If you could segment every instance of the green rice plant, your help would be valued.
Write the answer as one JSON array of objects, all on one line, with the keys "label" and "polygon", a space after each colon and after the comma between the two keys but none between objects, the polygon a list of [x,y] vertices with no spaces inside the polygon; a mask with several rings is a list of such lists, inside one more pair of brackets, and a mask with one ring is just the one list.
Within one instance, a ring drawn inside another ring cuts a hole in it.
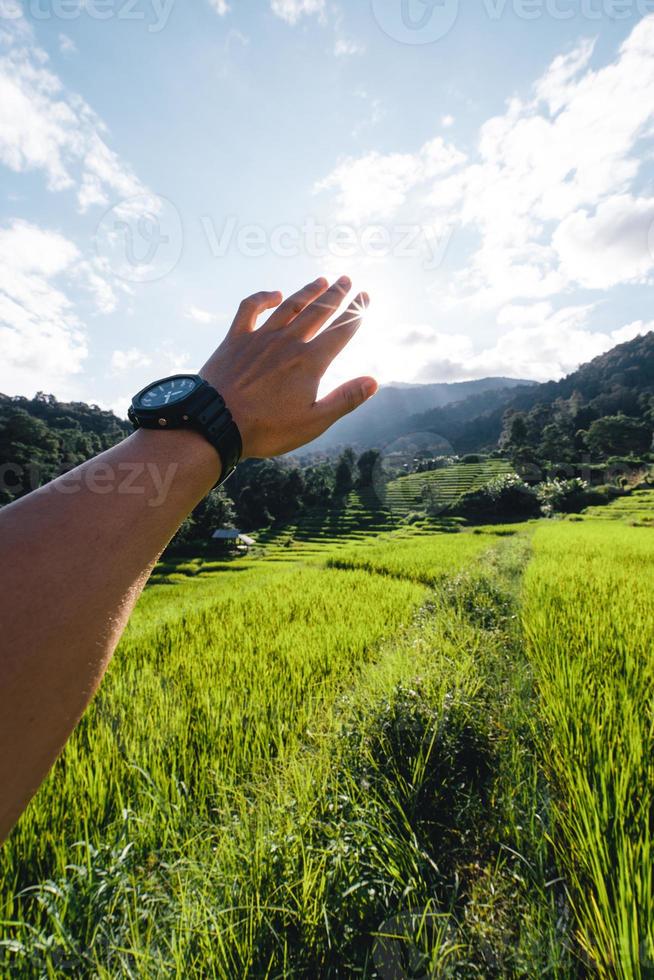
[{"label": "green rice plant", "polygon": [[[516,632],[515,591],[526,553],[523,535],[483,557],[478,537],[473,569],[465,570],[460,535],[429,542],[431,558],[452,570],[433,594],[414,584],[362,572],[244,563],[242,571],[172,587],[153,587],[144,599],[109,679],[105,704],[96,701],[94,725],[84,726],[12,840],[10,853],[22,882],[35,883],[20,897],[4,882],[5,918],[14,920],[8,943],[12,976],[65,975],[115,977],[375,976],[390,932],[396,953],[407,951],[414,966],[445,976],[566,974],[567,941],[551,879],[555,879],[546,842],[547,803],[525,735],[531,715],[529,685]],[[244,650],[232,636],[233,662],[214,667],[224,608],[235,596],[252,621],[258,648]],[[53,823],[55,833],[39,851],[39,839]],[[77,817],[73,803],[82,799],[85,813]],[[361,626],[358,646],[346,639]],[[206,699],[219,707],[209,720]],[[243,681],[235,666],[245,656]],[[343,620],[332,634],[332,618]]]},{"label": "green rice plant", "polygon": [[592,969],[604,976],[646,978],[652,957],[651,805],[652,797],[651,529],[622,523],[648,514],[648,499],[634,495],[638,506],[608,518],[538,524],[519,617],[520,588],[534,525],[476,528],[474,533],[435,534],[417,526],[382,533],[366,502],[347,501],[342,513],[264,539],[265,559],[173,562],[158,568],[138,607],[99,695],[2,853],[0,975],[15,977],[301,977],[380,976],[389,943],[408,975],[572,977]]},{"label": "green rice plant", "polygon": [[411,534],[405,538],[398,534],[382,537],[367,544],[365,548],[354,546],[342,549],[327,559],[327,565],[332,568],[364,570],[391,577],[408,579],[430,585],[438,584],[443,578],[460,570],[468,563],[489,549],[489,540],[485,535],[457,534],[454,540],[448,535],[434,534],[419,536]]},{"label": "green rice plant", "polygon": [[539,529],[534,540],[535,559],[526,576],[524,606],[525,632],[538,686],[540,709],[545,728],[542,746],[545,765],[555,793],[554,839],[569,886],[576,917],[578,941],[593,969],[603,977],[646,978],[654,971],[654,850],[652,846],[652,801],[654,797],[654,623],[652,608],[654,589],[654,552],[650,530],[629,527],[622,523],[590,521],[579,524],[556,524]]}]

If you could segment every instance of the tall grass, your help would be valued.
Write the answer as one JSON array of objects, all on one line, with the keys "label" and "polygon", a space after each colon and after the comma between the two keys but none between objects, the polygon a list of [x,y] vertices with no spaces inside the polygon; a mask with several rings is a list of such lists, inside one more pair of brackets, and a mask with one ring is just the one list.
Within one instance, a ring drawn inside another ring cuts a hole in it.
[{"label": "tall grass", "polygon": [[408,582],[383,583],[366,575],[298,567],[271,575],[257,571],[218,575],[211,580],[151,589],[145,596],[120,646],[100,693],[47,781],[20,822],[3,853],[4,881],[19,887],[62,868],[70,856],[69,845],[87,835],[93,844],[105,840],[104,829],[127,808],[137,811],[144,846],[155,846],[165,832],[160,820],[161,801],[200,816],[209,814],[231,785],[267,770],[305,736],[317,709],[349,684],[363,663],[374,657],[380,642],[410,618],[426,591]]},{"label": "tall grass", "polygon": [[[390,955],[405,953],[444,976],[562,973],[568,956],[556,890],[545,886],[556,875],[543,834],[548,808],[529,743],[530,690],[516,630],[515,589],[524,558],[522,541],[502,546],[504,558],[479,560],[489,540],[459,535],[416,541],[418,557],[428,555],[440,588],[431,594],[415,583],[361,571],[242,564],[244,571],[150,590],[136,616],[97,704],[11,840],[3,890],[12,976],[64,975],[110,977],[261,977],[377,976],[388,954],[384,932],[401,932]],[[18,897],[19,885],[37,885]]]},{"label": "tall grass", "polygon": [[20,977],[312,978],[407,976],[472,977],[574,977],[589,973],[646,979],[652,963],[652,701],[652,530],[592,520],[541,524],[524,582],[532,529],[499,528],[502,535],[394,533],[354,544],[316,545],[309,563],[250,559],[228,565],[195,561],[157,570],[157,584],[146,590],[95,703],[2,853],[0,975]]},{"label": "tall grass", "polygon": [[602,521],[571,525],[555,524],[538,529],[534,543],[535,559],[526,576],[524,617],[530,656],[536,672],[542,717],[545,723],[544,758],[556,796],[554,838],[568,880],[576,917],[579,942],[593,968],[603,977],[645,978],[654,975],[654,849],[652,845],[654,784],[654,620],[651,609],[654,592],[654,542],[651,531]]},{"label": "tall grass", "polygon": [[365,547],[358,545],[342,549],[327,561],[328,566],[334,568],[363,570],[397,578],[407,579],[433,586],[437,584],[489,549],[489,541],[486,535],[457,534],[454,542],[445,535],[431,535],[423,537],[385,536],[367,543]]}]

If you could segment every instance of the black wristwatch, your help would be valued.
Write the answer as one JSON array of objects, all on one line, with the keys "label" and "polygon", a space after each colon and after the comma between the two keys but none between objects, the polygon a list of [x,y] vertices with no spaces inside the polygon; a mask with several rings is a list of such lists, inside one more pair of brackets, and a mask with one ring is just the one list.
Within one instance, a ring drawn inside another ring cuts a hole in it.
[{"label": "black wristwatch", "polygon": [[155,429],[161,431],[184,428],[192,428],[204,435],[219,454],[222,462],[222,473],[218,485],[224,482],[234,470],[242,455],[242,442],[240,433],[222,396],[207,382],[196,375],[176,375],[151,383],[135,395],[127,414],[135,428]]}]

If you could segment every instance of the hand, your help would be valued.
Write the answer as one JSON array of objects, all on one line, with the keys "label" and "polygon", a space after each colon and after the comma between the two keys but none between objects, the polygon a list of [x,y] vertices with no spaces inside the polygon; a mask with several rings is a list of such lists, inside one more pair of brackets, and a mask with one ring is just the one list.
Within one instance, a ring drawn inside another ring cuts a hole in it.
[{"label": "hand", "polygon": [[[320,400],[316,400],[320,380],[332,361],[356,333],[369,300],[367,294],[360,293],[346,311],[325,329],[321,329],[338,309],[351,289],[350,279],[343,277],[330,287],[324,278],[317,279],[283,302],[280,292],[260,292],[244,300],[224,341],[199,373],[221,393],[239,428],[243,442],[243,457],[267,458],[289,452],[316,438],[341,417],[357,408],[377,391],[377,381],[367,376],[349,381]],[[261,313],[275,307],[275,311],[258,330],[255,322]]]}]

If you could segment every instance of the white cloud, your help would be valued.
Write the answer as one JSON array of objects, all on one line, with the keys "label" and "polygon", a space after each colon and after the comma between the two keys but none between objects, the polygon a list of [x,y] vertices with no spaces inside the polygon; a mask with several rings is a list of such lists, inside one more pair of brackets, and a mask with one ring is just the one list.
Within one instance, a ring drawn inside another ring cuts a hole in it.
[{"label": "white cloud", "polygon": [[110,363],[112,373],[119,374],[126,372],[138,367],[148,366],[152,363],[150,356],[136,348],[131,348],[125,351],[119,350],[113,350]]},{"label": "white cloud", "polygon": [[324,17],[326,0],[271,0],[271,9],[273,13],[291,25],[295,25],[304,15],[318,15],[322,20]]},{"label": "white cloud", "polygon": [[364,47],[355,41],[344,38],[337,38],[334,47],[334,53],[337,57],[352,56],[364,53],[365,49]]},{"label": "white cloud", "polygon": [[45,173],[49,189],[56,191],[76,188],[80,210],[84,211],[93,205],[106,205],[111,198],[131,197],[143,192],[144,188],[132,171],[104,142],[106,127],[81,97],[66,90],[58,77],[46,67],[47,54],[35,44],[31,30],[23,16],[7,22],[4,34],[0,39],[10,49],[0,59],[0,162],[16,172],[39,170]]},{"label": "white cloud", "polygon": [[[117,349],[112,352],[109,373],[114,376],[129,375],[131,392],[137,391],[156,378],[167,376],[189,370],[190,358],[188,353],[179,349],[179,342],[167,340],[147,352],[135,347],[124,350]],[[118,413],[124,415],[129,404],[130,398],[120,397],[110,407]]]},{"label": "white cloud", "polygon": [[73,39],[63,33],[59,33],[59,48],[61,53],[65,55],[73,54],[77,53],[77,47]]},{"label": "white cloud", "polygon": [[[650,96],[654,82],[654,17],[643,18],[623,45],[615,61],[596,72],[588,68],[594,45],[586,41],[568,55],[557,58],[536,85],[534,98],[527,102],[512,99],[504,115],[490,120],[480,130],[479,159],[465,174],[465,198],[461,216],[464,223],[478,227],[483,242],[475,258],[475,275],[467,284],[469,291],[486,290],[490,302],[502,302],[514,282],[513,296],[553,295],[568,285],[587,285],[603,288],[642,276],[646,262],[634,261],[634,227],[627,214],[623,220],[603,202],[610,200],[634,213],[626,195],[636,179],[646,156],[639,144],[654,120],[654,105]],[[613,254],[620,252],[619,268],[603,282],[588,273],[587,251],[604,249],[611,239]],[[612,241],[612,236],[625,234],[630,241],[621,247]],[[599,207],[597,220],[588,220],[588,214]],[[532,266],[532,275],[524,275],[525,266]]]},{"label": "white cloud", "polygon": [[117,289],[127,294],[131,291],[129,286],[114,278],[106,261],[98,257],[78,261],[71,273],[71,278],[75,280],[83,290],[87,292],[93,299],[96,313],[107,314],[114,312],[118,305]]},{"label": "white cloud", "polygon": [[[508,100],[504,112],[481,125],[475,149],[465,155],[453,140],[434,139],[415,152],[371,152],[341,160],[316,188],[331,194],[332,220],[414,223],[424,228],[455,227],[446,263],[432,278],[416,267],[410,284],[429,294],[436,318],[463,326],[460,332],[433,334],[428,327],[406,328],[411,340],[403,350],[395,317],[382,324],[374,354],[383,374],[411,377],[411,361],[425,364],[421,380],[473,377],[495,373],[539,379],[558,377],[643,328],[641,320],[614,331],[594,329],[595,307],[585,290],[605,293],[619,286],[654,283],[654,196],[651,189],[654,152],[654,14],[641,19],[610,61],[594,68],[595,42],[585,41],[556,58],[529,91]],[[467,343],[463,325],[472,321],[477,334],[482,324],[498,340],[481,347]],[[378,273],[396,281],[403,273],[393,255],[379,262]],[[447,127],[452,117],[444,116],[439,123]]]},{"label": "white cloud", "polygon": [[628,324],[612,332],[611,336],[612,340],[615,344],[622,344],[631,341],[637,337],[646,335],[654,330],[654,320],[647,322],[640,320]]},{"label": "white cloud", "polygon": [[70,275],[80,256],[76,246],[59,233],[42,229],[23,221],[14,221],[11,225],[0,229],[0,390],[10,394],[33,392],[39,389],[66,393],[71,376],[81,371],[87,352],[86,338],[82,324],[75,313],[71,302],[57,281]]},{"label": "white cloud", "polygon": [[654,198],[635,198],[627,194],[610,197],[600,204],[594,214],[581,210],[568,215],[560,224],[553,236],[553,243],[567,278],[591,289],[606,289],[619,283],[645,282],[654,268]]},{"label": "white cloud", "polygon": [[210,5],[215,11],[219,16],[223,17],[229,12],[231,8],[227,0],[209,0]]},{"label": "white cloud", "polygon": [[197,323],[205,325],[213,323],[221,322],[225,320],[224,314],[213,313],[196,306],[191,306],[184,315],[186,319],[189,319]]},{"label": "white cloud", "polygon": [[450,128],[454,125],[455,119],[451,114],[445,114],[441,119],[441,125],[445,128]]},{"label": "white cloud", "polygon": [[418,343],[425,345],[417,351],[414,343],[412,351],[414,358],[424,353],[425,361],[415,380],[424,381],[453,381],[495,376],[503,376],[541,381],[560,378],[577,369],[580,365],[616,346],[652,330],[654,322],[637,321],[610,332],[588,330],[592,306],[573,306],[554,311],[547,302],[527,305],[512,305],[500,311],[497,323],[508,328],[490,345],[477,350],[467,335],[432,332],[431,336],[423,334]]},{"label": "white cloud", "polygon": [[329,176],[315,186],[317,191],[335,190],[339,218],[346,221],[359,222],[371,219],[391,218],[404,205],[410,192],[419,185],[444,175],[464,162],[466,156],[438,137],[426,143],[416,154],[397,153],[383,154],[373,151],[360,158],[348,158],[341,162]]},{"label": "white cloud", "polygon": [[[575,291],[590,289],[605,292],[619,285],[654,282],[654,198],[651,192],[654,127],[654,17],[642,17],[611,61],[598,68],[591,66],[596,53],[594,41],[581,41],[574,49],[557,57],[529,91],[508,100],[504,112],[481,125],[475,150],[466,156],[451,140],[435,139],[413,153],[372,151],[340,161],[316,188],[332,194],[333,220],[407,222],[430,228],[455,227],[447,257],[447,279],[437,273],[428,288],[435,308],[464,323],[468,313],[485,318],[489,330],[497,330],[495,314],[508,304],[553,302],[570,310],[575,302]],[[542,347],[532,366],[540,378],[547,370],[559,374],[566,366]],[[605,341],[584,339],[602,336],[589,330],[578,338],[584,351],[592,356]],[[483,353],[501,362],[505,352],[490,347]],[[532,364],[526,356],[516,363],[521,374]],[[575,345],[560,331],[559,339],[567,349]],[[548,325],[557,330],[558,316],[550,313]],[[443,116],[441,126],[454,122],[450,116]]]}]

